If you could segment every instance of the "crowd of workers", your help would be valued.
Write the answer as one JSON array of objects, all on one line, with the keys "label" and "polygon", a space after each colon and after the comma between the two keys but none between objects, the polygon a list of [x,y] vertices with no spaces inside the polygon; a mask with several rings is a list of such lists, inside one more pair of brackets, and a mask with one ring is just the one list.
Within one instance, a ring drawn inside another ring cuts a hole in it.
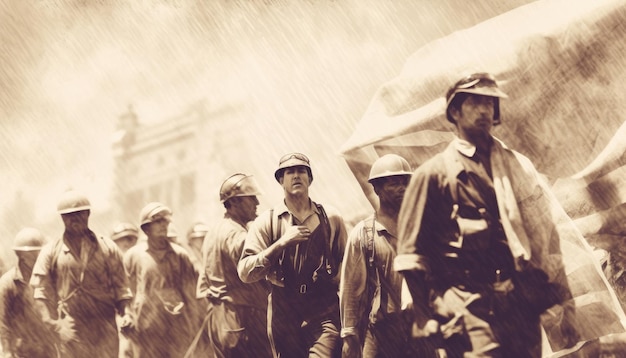
[{"label": "crowd of workers", "polygon": [[[173,212],[164,203],[150,202],[139,212],[139,228],[125,222],[115,226],[108,238],[98,236],[89,228],[90,202],[86,196],[73,190],[65,193],[57,208],[66,229],[60,237],[48,243],[36,228],[24,228],[15,237],[14,248],[18,265],[0,278],[0,333],[6,357],[350,357],[538,357],[541,353],[540,313],[557,303],[563,305],[561,328],[565,348],[577,343],[571,295],[564,276],[557,228],[547,215],[540,191],[544,189],[531,162],[490,135],[492,127],[500,123],[500,99],[506,97],[490,74],[477,73],[457,81],[446,94],[446,118],[457,127],[457,136],[445,151],[413,169],[405,158],[395,154],[382,155],[370,168],[369,181],[378,199],[374,212],[348,231],[341,215],[332,205],[315,202],[308,195],[314,177],[310,160],[302,153],[290,153],[280,158],[274,177],[285,194],[271,209],[257,215],[259,189],[252,175],[237,173],[225,179],[218,191],[226,213],[218,222],[194,224],[187,234],[187,246],[180,245],[168,235]],[[137,241],[142,230],[147,240]]]}]

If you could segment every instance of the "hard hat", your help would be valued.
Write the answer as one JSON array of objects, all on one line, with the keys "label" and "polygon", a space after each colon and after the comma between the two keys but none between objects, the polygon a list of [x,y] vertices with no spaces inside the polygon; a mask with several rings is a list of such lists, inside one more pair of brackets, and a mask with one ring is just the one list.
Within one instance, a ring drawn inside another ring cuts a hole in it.
[{"label": "hard hat", "polygon": [[62,194],[61,198],[57,206],[57,212],[60,214],[65,214],[82,211],[90,210],[90,203],[86,196],[79,192],[75,190],[68,190]]},{"label": "hard hat", "polygon": [[252,176],[239,173],[232,175],[223,182],[220,188],[220,199],[223,203],[233,197],[244,196],[253,196],[260,195],[260,192],[256,183]]},{"label": "hard hat", "polygon": [[157,202],[152,202],[143,207],[140,213],[140,226],[150,223],[161,218],[165,218],[169,221],[171,218],[172,212],[170,208],[161,203]]},{"label": "hard hat", "polygon": [[122,222],[115,225],[113,231],[110,238],[114,241],[124,237],[131,236],[137,238],[138,236],[138,229],[133,225],[126,222]]},{"label": "hard hat", "polygon": [[276,180],[280,182],[279,178],[283,176],[283,172],[286,168],[298,166],[303,166],[307,169],[310,181],[311,182],[313,181],[313,177],[310,164],[309,158],[303,154],[299,153],[290,153],[285,155],[281,158],[279,162],[279,166],[274,175]]},{"label": "hard hat", "polygon": [[209,229],[207,225],[201,222],[198,222],[192,225],[187,234],[187,239],[190,240],[196,238],[204,238],[206,235]]},{"label": "hard hat", "polygon": [[18,251],[35,251],[40,250],[42,246],[46,243],[46,240],[42,233],[37,229],[33,228],[22,228],[17,234],[14,240],[13,250]]},{"label": "hard hat", "polygon": [[380,178],[393,176],[406,175],[412,175],[411,168],[407,160],[400,156],[395,154],[386,154],[376,160],[371,167],[368,182]]},{"label": "hard hat", "polygon": [[[475,73],[461,79],[448,89],[446,96],[446,116],[448,121],[455,123],[449,111],[451,103],[457,93],[464,93],[475,94],[498,98],[509,98],[506,94],[498,88],[498,85],[494,76],[488,73]],[[500,123],[499,99],[495,104],[494,113],[494,125]]]}]

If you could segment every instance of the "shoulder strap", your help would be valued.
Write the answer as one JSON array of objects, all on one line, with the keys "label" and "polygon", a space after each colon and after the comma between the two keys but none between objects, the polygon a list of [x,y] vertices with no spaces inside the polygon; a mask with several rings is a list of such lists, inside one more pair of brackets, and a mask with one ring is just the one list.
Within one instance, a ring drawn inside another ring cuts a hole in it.
[{"label": "shoulder strap", "polygon": [[[316,202],[316,206],[321,215],[320,214],[320,219],[324,236],[328,238],[328,240],[325,240],[324,247],[324,259],[326,267],[326,270],[329,275],[333,274],[336,268],[334,264],[334,259],[332,255],[333,251],[331,245],[330,235],[331,229],[329,221],[326,213],[322,205]],[[333,246],[337,244],[336,239],[332,239]]]},{"label": "shoulder strap", "polygon": [[372,217],[367,218],[364,222],[363,228],[364,232],[364,236],[366,240],[365,244],[367,263],[368,267],[373,268],[375,263],[374,258],[375,253],[374,246],[375,220],[375,215],[370,216]]}]

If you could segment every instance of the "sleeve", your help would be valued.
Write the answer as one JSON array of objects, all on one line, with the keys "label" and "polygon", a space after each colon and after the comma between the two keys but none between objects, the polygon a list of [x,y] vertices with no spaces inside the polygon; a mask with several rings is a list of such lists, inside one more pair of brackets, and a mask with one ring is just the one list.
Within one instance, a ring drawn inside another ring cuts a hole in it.
[{"label": "sleeve", "polygon": [[245,230],[232,230],[228,235],[228,239],[226,242],[227,249],[230,257],[234,265],[237,266],[238,263],[243,251],[244,245],[246,241],[247,233]]},{"label": "sleeve", "polygon": [[399,271],[408,271],[419,270],[429,272],[429,267],[428,259],[418,253],[418,238],[423,228],[424,216],[428,197],[429,185],[429,176],[420,168],[415,171],[405,192],[398,220],[398,252],[394,262],[394,270]]},{"label": "sleeve", "polygon": [[209,288],[210,284],[209,280],[207,276],[207,270],[209,259],[210,244],[214,242],[214,235],[207,233],[203,242],[201,253],[201,270],[200,270],[196,287],[196,296],[198,299],[207,298],[209,295]]},{"label": "sleeve", "polygon": [[0,277],[0,336],[2,343],[3,352],[9,352],[13,340],[12,335],[12,325],[10,317],[10,314],[12,310],[10,306],[10,297],[12,290],[12,278],[13,270],[10,270]]},{"label": "sleeve", "polygon": [[352,335],[357,335],[358,329],[364,315],[365,305],[365,295],[367,279],[366,253],[364,252],[363,235],[363,226],[361,222],[352,229],[347,240],[347,246],[343,258],[343,262],[341,272],[339,297],[340,301],[341,334],[341,338]]},{"label": "sleeve", "polygon": [[128,277],[126,274],[124,266],[122,253],[114,242],[107,238],[102,238],[104,241],[109,251],[108,258],[108,262],[110,273],[111,287],[113,291],[115,302],[132,299],[132,292],[130,286]]},{"label": "sleeve", "polygon": [[[250,283],[259,281],[265,278],[270,272],[272,265],[269,260],[265,257],[263,253],[270,245],[270,237],[269,228],[271,219],[269,210],[254,221],[251,225],[245,239],[241,256],[237,266],[238,274],[241,280],[246,283]],[[280,224],[278,219],[276,225]]]},{"label": "sleeve", "polygon": [[135,246],[126,251],[126,252],[123,256],[123,264],[125,273],[129,281],[129,287],[132,293],[136,293],[136,287],[137,279],[135,271],[135,262],[134,264],[136,250],[137,246]]},{"label": "sleeve", "polygon": [[50,274],[53,256],[53,253],[55,246],[54,242],[44,245],[35,263],[30,280],[30,284],[33,288],[34,292],[34,299],[38,299],[53,302],[55,301],[56,293],[54,289],[54,283],[51,281]]}]

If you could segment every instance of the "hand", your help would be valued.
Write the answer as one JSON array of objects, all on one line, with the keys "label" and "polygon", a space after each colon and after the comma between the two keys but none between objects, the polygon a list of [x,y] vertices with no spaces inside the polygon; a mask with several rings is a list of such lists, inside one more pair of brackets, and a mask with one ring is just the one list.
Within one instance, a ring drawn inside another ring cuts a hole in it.
[{"label": "hand", "polygon": [[361,355],[360,343],[356,335],[350,335],[343,338],[342,353],[342,358],[359,358]]},{"label": "hand", "polygon": [[565,342],[564,348],[570,348],[577,344],[580,339],[579,331],[576,328],[577,324],[576,322],[575,307],[571,304],[563,304],[563,319],[561,323],[561,332]]},{"label": "hand", "polygon": [[311,233],[310,229],[306,226],[302,225],[292,226],[288,228],[279,240],[284,242],[285,246],[290,246],[306,241],[309,237]]},{"label": "hand", "polygon": [[77,340],[75,327],[74,320],[71,316],[66,315],[65,317],[55,320],[50,320],[46,323],[58,334],[60,340],[64,343],[72,341]]},{"label": "hand", "polygon": [[123,335],[128,337],[134,333],[134,323],[131,316],[127,314],[125,314],[122,318],[120,324],[120,331]]},{"label": "hand", "polygon": [[433,319],[429,319],[421,328],[416,321],[414,322],[412,328],[412,338],[425,338],[433,336],[438,334],[440,330],[439,323]]}]

